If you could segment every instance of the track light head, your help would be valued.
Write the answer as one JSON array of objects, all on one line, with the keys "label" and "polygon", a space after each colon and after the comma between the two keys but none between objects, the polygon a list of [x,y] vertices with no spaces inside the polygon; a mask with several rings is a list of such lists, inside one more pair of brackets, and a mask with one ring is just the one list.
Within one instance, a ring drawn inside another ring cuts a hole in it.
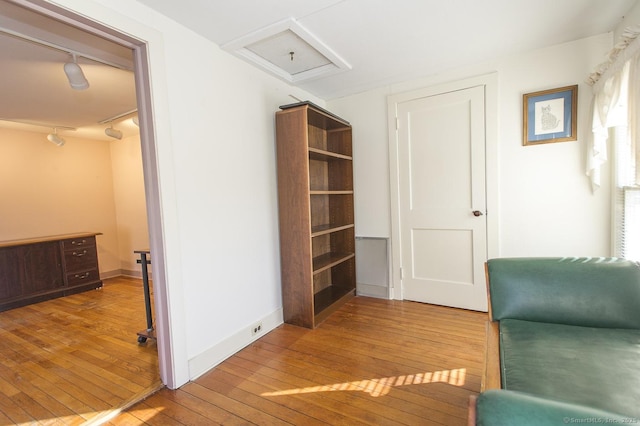
[{"label": "track light head", "polygon": [[68,62],[64,64],[64,71],[68,79],[70,86],[75,90],[84,90],[89,87],[89,83],[86,78],[81,68],[77,63],[75,54],[72,54],[73,62]]},{"label": "track light head", "polygon": [[123,135],[121,131],[113,128],[114,127],[110,127],[105,129],[105,133],[106,135],[119,140],[123,138],[122,137]]},{"label": "track light head", "polygon": [[62,137],[57,134],[57,129],[54,128],[54,132],[47,135],[47,139],[54,144],[59,147],[62,147],[65,143],[66,142]]}]

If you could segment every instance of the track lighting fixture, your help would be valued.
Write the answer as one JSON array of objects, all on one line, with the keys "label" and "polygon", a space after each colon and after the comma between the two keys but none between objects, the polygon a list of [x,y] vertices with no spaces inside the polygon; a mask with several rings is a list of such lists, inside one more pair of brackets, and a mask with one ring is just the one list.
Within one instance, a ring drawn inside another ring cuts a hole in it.
[{"label": "track lighting fixture", "polygon": [[122,135],[122,131],[115,129],[111,126],[105,129],[105,133],[106,135],[119,140],[122,139],[123,133]]},{"label": "track lighting fixture", "polygon": [[60,136],[57,133],[57,128],[54,128],[54,129],[53,133],[48,134],[47,137],[48,140],[56,145],[56,146],[61,147],[65,144],[65,140]]},{"label": "track lighting fixture", "polygon": [[69,82],[70,86],[75,90],[84,90],[89,87],[89,83],[86,78],[81,68],[77,63],[76,55],[72,53],[73,62],[68,62],[64,64],[64,70]]},{"label": "track lighting fixture", "polygon": [[[120,124],[123,124],[125,128],[129,129],[129,123],[127,122],[132,114],[136,113],[138,109],[134,109],[129,111],[122,113],[116,115],[105,119],[98,122],[98,124],[109,124],[109,127],[105,129],[105,134],[110,137],[121,140],[123,136],[123,131],[113,128],[113,122],[127,117],[125,121],[120,121]],[[137,121],[137,114],[130,118],[133,120],[134,124],[138,125]]]}]

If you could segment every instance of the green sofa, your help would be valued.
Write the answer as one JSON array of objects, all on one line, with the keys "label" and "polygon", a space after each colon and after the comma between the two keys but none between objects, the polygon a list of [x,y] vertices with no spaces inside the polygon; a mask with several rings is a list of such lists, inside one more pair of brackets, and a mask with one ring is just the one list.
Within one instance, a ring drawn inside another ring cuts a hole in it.
[{"label": "green sofa", "polygon": [[503,258],[489,260],[486,265],[490,312],[487,334],[487,357],[482,392],[472,404],[470,412],[470,423],[480,425],[523,425],[593,423],[615,423],[640,424],[640,264],[613,258]]}]

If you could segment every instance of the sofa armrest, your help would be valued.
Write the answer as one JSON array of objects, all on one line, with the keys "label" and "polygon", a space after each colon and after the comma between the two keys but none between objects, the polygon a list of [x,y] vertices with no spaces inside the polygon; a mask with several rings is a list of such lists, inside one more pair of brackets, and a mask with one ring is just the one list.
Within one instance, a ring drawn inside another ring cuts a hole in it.
[{"label": "sofa armrest", "polygon": [[470,407],[469,416],[469,424],[488,426],[508,426],[517,425],[521,426],[556,425],[579,423],[611,423],[620,424],[629,423],[632,419],[618,414],[590,408],[585,406],[555,401],[519,392],[504,390],[490,390],[479,395],[475,401],[475,407]]},{"label": "sofa armrest", "polygon": [[492,389],[500,389],[502,386],[500,360],[500,340],[499,322],[495,321],[488,321],[486,327],[486,342],[485,355],[481,388],[481,392]]}]

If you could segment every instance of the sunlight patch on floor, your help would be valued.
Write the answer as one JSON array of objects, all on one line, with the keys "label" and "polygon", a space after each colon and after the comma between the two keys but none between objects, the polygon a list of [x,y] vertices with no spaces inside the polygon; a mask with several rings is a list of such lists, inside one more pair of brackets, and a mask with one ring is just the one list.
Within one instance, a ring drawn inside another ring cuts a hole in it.
[{"label": "sunlight patch on floor", "polygon": [[[82,426],[94,426],[101,425],[115,418],[121,414],[126,412],[138,418],[152,417],[159,412],[163,411],[166,408],[162,406],[154,406],[153,408],[139,409],[132,409],[135,405],[137,403],[144,400],[164,387],[161,381],[158,378],[158,381],[122,403],[119,407],[115,407],[109,410],[93,413],[86,413],[82,416],[89,419],[83,423]],[[142,420],[140,423],[135,423],[135,425],[144,424]]]},{"label": "sunlight patch on floor", "polygon": [[349,391],[362,391],[370,394],[371,396],[376,397],[387,395],[393,387],[435,383],[445,383],[456,386],[462,386],[465,384],[466,372],[466,368],[445,370],[407,375],[394,376],[382,378],[368,379],[356,381],[324,385],[262,393],[261,396],[280,396],[322,392]]},{"label": "sunlight patch on floor", "polygon": [[[146,424],[145,419],[150,419],[166,408],[158,405],[152,408],[136,409],[128,409],[126,412],[130,415],[126,424],[136,426]],[[82,415],[85,417],[91,417],[86,421],[81,426],[96,426],[101,425],[114,419],[126,411],[119,408],[111,410]],[[132,423],[134,417],[139,422],[135,423]]]}]

